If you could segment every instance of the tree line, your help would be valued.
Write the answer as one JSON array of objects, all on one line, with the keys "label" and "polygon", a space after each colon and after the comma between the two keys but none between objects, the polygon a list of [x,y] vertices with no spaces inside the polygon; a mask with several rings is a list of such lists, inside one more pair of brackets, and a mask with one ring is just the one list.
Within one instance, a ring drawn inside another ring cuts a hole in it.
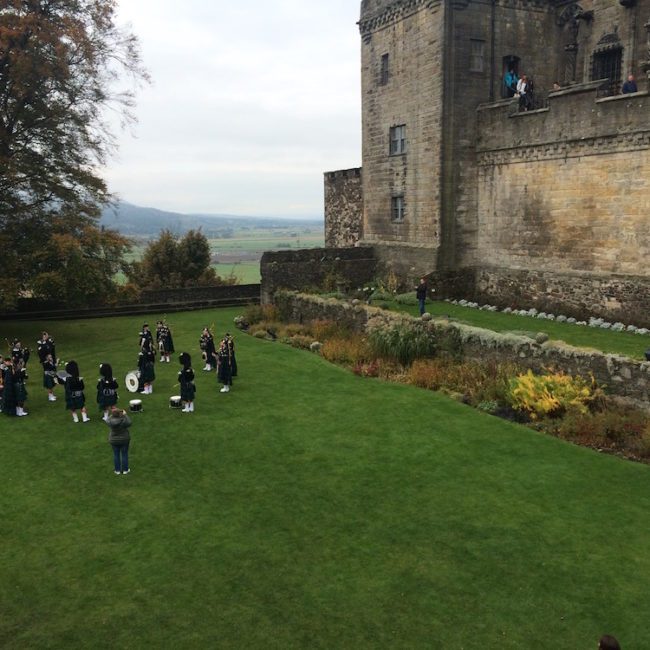
[{"label": "tree line", "polygon": [[157,285],[178,286],[196,282],[219,282],[209,267],[209,247],[202,233],[194,231],[178,242],[166,231],[148,249],[141,263],[126,261],[132,243],[116,231],[99,226],[102,209],[115,201],[98,171],[116,150],[116,139],[106,122],[107,109],[117,113],[124,125],[134,122],[135,91],[150,79],[143,64],[137,36],[116,25],[117,0],[5,0],[0,5],[0,252],[0,308],[11,308],[19,297],[30,296],[55,300],[69,307],[104,303],[118,299],[123,290],[115,280],[120,271],[130,279],[131,289]]}]

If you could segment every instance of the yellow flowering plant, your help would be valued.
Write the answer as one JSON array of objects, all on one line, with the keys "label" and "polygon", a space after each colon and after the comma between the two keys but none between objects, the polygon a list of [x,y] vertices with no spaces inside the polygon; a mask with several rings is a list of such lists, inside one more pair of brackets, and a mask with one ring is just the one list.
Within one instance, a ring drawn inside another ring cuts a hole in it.
[{"label": "yellow flowering plant", "polygon": [[593,378],[589,381],[579,376],[575,377],[559,372],[537,375],[530,370],[526,373],[518,375],[510,380],[506,397],[510,406],[515,410],[525,412],[533,420],[544,417],[558,416],[568,412],[585,414],[588,410],[588,406],[595,396],[595,383]]}]

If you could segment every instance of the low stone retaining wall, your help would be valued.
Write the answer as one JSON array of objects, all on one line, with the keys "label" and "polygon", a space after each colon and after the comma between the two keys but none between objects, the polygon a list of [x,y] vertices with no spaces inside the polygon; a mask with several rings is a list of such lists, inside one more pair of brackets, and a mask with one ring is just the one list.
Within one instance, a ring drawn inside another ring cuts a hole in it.
[{"label": "low stone retaining wall", "polygon": [[212,287],[196,287],[184,289],[167,289],[152,291],[143,291],[137,304],[102,305],[84,308],[60,309],[60,304],[30,299],[21,300],[16,311],[0,313],[0,320],[24,321],[29,320],[71,320],[91,318],[102,318],[112,316],[125,316],[198,310],[260,303],[260,284],[250,284],[248,285],[227,285]]},{"label": "low stone retaining wall", "polygon": [[[575,347],[556,342],[538,343],[527,337],[505,333],[499,333],[442,319],[428,321],[426,326],[439,338],[454,336],[460,343],[462,356],[469,359],[513,362],[537,372],[550,368],[556,368],[572,375],[591,376],[610,394],[625,398],[646,409],[650,406],[650,362],[637,361],[621,355],[606,354],[596,350]],[[379,309],[361,304],[354,305],[333,299],[324,299],[312,295],[281,291],[275,294],[274,301],[282,317],[293,322],[305,322],[317,319],[334,320],[362,333],[373,327],[406,324],[421,320],[408,315]]]}]

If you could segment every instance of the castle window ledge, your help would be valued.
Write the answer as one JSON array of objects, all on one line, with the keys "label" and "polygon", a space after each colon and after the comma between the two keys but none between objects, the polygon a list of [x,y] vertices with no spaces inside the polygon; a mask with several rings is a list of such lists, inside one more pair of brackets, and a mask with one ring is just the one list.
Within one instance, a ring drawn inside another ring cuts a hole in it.
[{"label": "castle window ledge", "polygon": [[550,110],[548,106],[543,108],[526,111],[520,111],[510,114],[509,117],[512,118],[524,117],[544,113]]},{"label": "castle window ledge", "polygon": [[518,102],[518,98],[514,97],[512,98],[507,98],[499,100],[494,102],[480,103],[477,108],[477,110],[489,109],[494,108],[501,108],[515,102]]},{"label": "castle window ledge", "polygon": [[632,100],[636,98],[645,97],[649,95],[649,91],[639,91],[635,93],[630,93],[601,98],[597,99],[596,102],[598,104],[610,102],[623,101],[628,100]]}]

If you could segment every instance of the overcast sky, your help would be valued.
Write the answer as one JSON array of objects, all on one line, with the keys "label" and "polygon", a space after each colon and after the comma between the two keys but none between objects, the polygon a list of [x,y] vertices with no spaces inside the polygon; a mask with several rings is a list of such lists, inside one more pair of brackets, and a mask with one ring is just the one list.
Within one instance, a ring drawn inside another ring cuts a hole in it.
[{"label": "overcast sky", "polygon": [[174,211],[251,215],[320,216],[323,212],[323,171],[360,166],[360,79],[358,18],[360,2],[353,0],[208,0],[120,0],[119,24],[129,24],[140,40],[144,62],[154,82],[139,92],[137,110],[138,124],[119,135],[119,153],[104,172],[111,190],[130,203]]}]

